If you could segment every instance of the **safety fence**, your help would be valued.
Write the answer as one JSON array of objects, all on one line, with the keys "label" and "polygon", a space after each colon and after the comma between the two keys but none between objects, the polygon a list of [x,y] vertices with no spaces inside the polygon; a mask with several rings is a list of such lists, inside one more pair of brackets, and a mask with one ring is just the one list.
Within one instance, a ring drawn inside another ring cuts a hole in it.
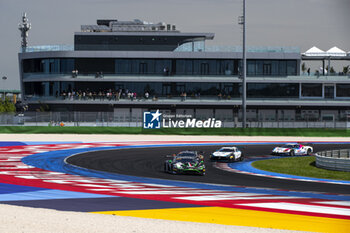
[{"label": "safety fence", "polygon": [[[143,123],[143,111],[133,112],[134,111],[119,112],[42,112],[31,112],[27,111],[22,114],[6,114],[4,113],[0,114],[0,125],[15,125],[38,126],[59,125],[63,122],[67,126],[112,126],[135,127],[142,127]],[[350,128],[349,122],[345,121],[327,121],[287,120],[247,120],[246,125],[249,128],[334,128],[345,129]],[[242,120],[238,117],[228,116],[224,114],[221,116],[211,116],[198,114],[192,117],[198,120],[205,120],[209,118],[214,118],[222,121],[222,127],[227,128],[231,128],[242,127]],[[180,120],[176,118],[172,120]]]},{"label": "safety fence", "polygon": [[318,152],[316,155],[316,166],[322,168],[333,170],[344,171],[350,171],[350,150],[348,149],[344,149],[342,150],[338,150],[326,151]]}]

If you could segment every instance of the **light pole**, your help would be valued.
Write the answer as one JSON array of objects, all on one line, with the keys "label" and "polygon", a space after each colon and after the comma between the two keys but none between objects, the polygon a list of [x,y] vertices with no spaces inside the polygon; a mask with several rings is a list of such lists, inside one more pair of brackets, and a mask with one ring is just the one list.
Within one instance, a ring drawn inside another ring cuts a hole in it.
[{"label": "light pole", "polygon": [[5,93],[6,95],[5,87],[5,83],[7,79],[6,75],[5,77],[4,75],[2,78],[4,85],[3,86],[4,88],[3,99],[5,102]]},{"label": "light pole", "polygon": [[243,0],[243,12],[242,16],[239,17],[239,24],[243,25],[242,26],[243,33],[242,56],[242,66],[241,64],[242,70],[242,116],[242,128],[246,128],[246,90],[247,92],[246,83],[246,2],[247,1]]}]

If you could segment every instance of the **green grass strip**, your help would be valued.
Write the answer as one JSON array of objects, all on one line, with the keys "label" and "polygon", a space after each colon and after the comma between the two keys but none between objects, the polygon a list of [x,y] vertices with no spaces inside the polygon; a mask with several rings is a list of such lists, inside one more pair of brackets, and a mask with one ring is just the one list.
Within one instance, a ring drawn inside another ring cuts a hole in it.
[{"label": "green grass strip", "polygon": [[38,133],[45,134],[143,134],[166,135],[221,135],[244,136],[289,136],[312,137],[350,137],[350,130],[340,129],[330,129],[308,128],[249,128],[241,129],[243,128],[172,128],[150,129],[144,129],[141,127],[103,127],[71,126],[66,126],[62,127],[58,126],[0,126],[0,133],[19,133],[34,134]]},{"label": "green grass strip", "polygon": [[279,159],[271,159],[252,162],[252,166],[258,169],[273,172],[294,175],[308,177],[328,179],[341,180],[345,180],[350,181],[350,172],[334,171],[315,167],[315,156],[308,156],[306,157],[291,157]]}]

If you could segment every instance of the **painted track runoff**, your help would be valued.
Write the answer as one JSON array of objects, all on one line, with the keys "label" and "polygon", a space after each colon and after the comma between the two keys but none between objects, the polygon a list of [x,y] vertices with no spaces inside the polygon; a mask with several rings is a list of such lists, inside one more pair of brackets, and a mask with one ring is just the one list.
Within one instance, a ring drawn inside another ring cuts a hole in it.
[{"label": "painted track runoff", "polygon": [[[84,155],[89,151],[95,151],[86,155],[103,152],[128,151],[130,156],[120,156],[125,159],[133,156],[132,150],[144,151],[153,149],[178,150],[183,147],[182,142],[168,144],[163,142],[139,143],[96,143],[25,146],[14,146],[0,149],[0,155],[2,159],[0,179],[8,193],[2,195],[1,203],[27,206],[51,208],[57,209],[57,206],[75,206],[79,212],[79,205],[87,208],[81,211],[133,216],[201,222],[212,222],[221,224],[268,227],[282,229],[343,232],[349,225],[349,209],[346,204],[350,201],[346,191],[339,187],[330,194],[328,187],[306,189],[302,187],[283,188],[266,186],[263,182],[244,184],[234,183],[219,185],[210,182],[210,176],[208,182],[198,181],[196,176],[171,176],[182,178],[189,177],[193,180],[170,180],[169,178],[144,176],[140,177],[135,174],[126,174],[99,171],[74,166],[64,163],[65,157],[79,153],[84,153],[70,158],[72,159]],[[149,156],[144,154],[140,159],[134,162],[144,167],[144,159]],[[243,220],[237,216],[248,216],[253,217],[255,221]],[[210,170],[221,173],[227,172],[209,166],[208,175]],[[96,164],[112,165],[113,161],[100,162],[96,160]],[[17,192],[12,192],[12,184],[16,184]],[[9,199],[14,193],[18,194],[18,198]],[[23,197],[23,193],[31,195],[26,195],[26,200],[17,200]],[[42,164],[30,164],[34,161],[42,161]],[[36,190],[29,190],[28,186],[35,186]],[[244,177],[240,177],[235,179],[238,183]],[[95,208],[87,203],[96,203]],[[250,153],[247,146],[246,152],[248,157]],[[309,223],[320,222],[317,226]],[[38,198],[36,194],[40,194],[42,198]],[[150,161],[147,166],[152,166]],[[103,159],[101,155],[97,158]]]}]

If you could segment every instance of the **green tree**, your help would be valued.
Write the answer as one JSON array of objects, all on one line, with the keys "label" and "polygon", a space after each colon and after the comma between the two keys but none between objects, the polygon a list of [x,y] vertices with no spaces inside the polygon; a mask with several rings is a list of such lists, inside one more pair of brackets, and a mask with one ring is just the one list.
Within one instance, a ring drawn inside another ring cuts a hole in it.
[{"label": "green tree", "polygon": [[332,65],[330,68],[330,72],[329,70],[330,74],[335,74],[335,71]]},{"label": "green tree", "polygon": [[16,112],[16,108],[13,102],[12,102],[7,99],[5,102],[5,112],[12,113]]},{"label": "green tree", "polygon": [[5,108],[2,103],[2,101],[0,101],[0,113],[4,113],[5,112]]},{"label": "green tree", "polygon": [[12,113],[16,111],[16,108],[14,103],[8,98],[4,99],[6,100],[1,100],[0,103],[0,113]]},{"label": "green tree", "polygon": [[307,69],[305,62],[303,63],[302,64],[301,69],[303,74],[305,74],[305,73]]},{"label": "green tree", "polygon": [[345,75],[349,73],[349,66],[350,68],[349,64],[348,66],[344,66],[343,69],[343,74]]}]

